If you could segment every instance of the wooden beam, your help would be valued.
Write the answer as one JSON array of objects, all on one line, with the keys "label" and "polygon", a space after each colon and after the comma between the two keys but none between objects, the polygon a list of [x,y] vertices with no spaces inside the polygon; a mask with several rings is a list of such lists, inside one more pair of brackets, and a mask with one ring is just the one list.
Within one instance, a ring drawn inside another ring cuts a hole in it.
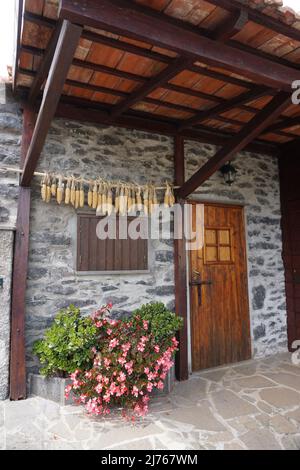
[{"label": "wooden beam", "polygon": [[275,132],[280,130],[287,129],[297,126],[300,126],[300,116],[295,116],[297,117],[291,117],[289,118],[287,117],[279,122],[275,123],[266,129],[266,132]]},{"label": "wooden beam", "polygon": [[[12,281],[12,296],[11,319],[10,364],[10,400],[18,400],[26,398],[26,370],[25,347],[25,300],[27,276],[28,265],[29,231],[30,199],[30,188],[24,188],[20,187],[19,191],[15,240]],[[23,127],[21,147],[21,153],[20,168],[23,168],[26,155],[32,136],[36,117],[35,113],[26,108],[23,113]]]},{"label": "wooden beam", "polygon": [[214,38],[224,42],[228,41],[229,39],[240,31],[241,31],[248,21],[248,14],[246,10],[243,9],[239,11],[233,12],[232,16],[227,19],[218,26],[214,32],[213,36]]},{"label": "wooden beam", "polygon": [[259,24],[268,29],[274,30],[279,34],[295,40],[300,41],[300,31],[289,24],[287,24],[280,20],[266,14],[260,10],[247,5],[248,2],[236,0],[207,0],[208,2],[213,4],[226,10],[233,13],[240,10],[242,6],[242,8],[248,13],[249,21]]},{"label": "wooden beam", "polygon": [[[88,107],[87,100],[73,99],[66,97],[60,103],[57,108],[56,117],[77,120],[83,122],[89,122],[100,125],[112,125],[119,127],[130,129],[136,129],[157,134],[170,136],[173,137],[178,133],[177,128],[177,123],[167,121],[162,119],[162,116],[157,117],[148,113],[140,113],[135,111],[134,113],[123,115],[117,118],[112,123],[109,113],[109,109],[98,105]],[[221,133],[215,130],[200,130],[196,129],[187,129],[181,132],[181,135],[187,139],[219,146],[225,145],[230,140],[234,137],[234,135]],[[255,141],[247,146],[246,150],[262,154],[273,155],[277,155],[277,146],[264,142]]]},{"label": "wooden beam", "polygon": [[[149,82],[149,79],[129,72],[125,72],[114,68],[77,59],[73,59],[72,65],[83,68],[101,72],[106,74],[133,81],[140,82],[145,84]],[[161,88],[196,97],[217,103],[224,103],[229,101],[219,96],[206,93],[170,83],[161,84]],[[207,69],[200,69],[200,67],[191,66],[189,69],[205,76],[209,76],[218,80],[222,79],[217,75],[216,77],[214,72],[210,73]],[[66,84],[71,84],[72,81],[73,85],[74,86],[93,89],[94,85],[86,84],[82,82],[71,80],[66,80]],[[19,73],[32,77],[36,77],[36,72],[28,69],[19,68]],[[241,109],[246,111],[255,113],[257,109],[253,107],[245,105],[241,105]],[[257,89],[257,86],[253,84],[248,85],[243,87],[252,90]],[[235,83],[235,77],[232,81],[231,76],[227,83],[232,83],[242,87],[243,85],[239,83]],[[114,94],[118,93],[120,97],[122,93],[125,97],[125,92],[120,92],[114,89]],[[28,51],[28,46],[22,46],[24,51]],[[110,88],[104,89],[100,92],[105,92]],[[270,93],[274,94],[274,90],[270,90]],[[28,53],[34,53],[34,51]]]},{"label": "wooden beam", "polygon": [[224,103],[220,104],[213,108],[199,112],[196,116],[190,118],[182,122],[182,123],[179,127],[179,131],[192,126],[201,122],[212,118],[219,115],[250,102],[270,93],[270,91],[264,87],[257,87],[256,89],[243,93],[229,100]]},{"label": "wooden beam", "polygon": [[12,74],[13,76],[13,91],[15,91],[17,86],[17,77],[19,64],[20,54],[21,42],[22,24],[22,20],[24,4],[24,0],[16,0],[15,2],[16,10],[15,27],[16,35],[14,43],[14,51],[13,66],[13,70]]},{"label": "wooden beam", "polygon": [[187,68],[187,67],[191,62],[180,57],[171,64],[157,75],[153,77],[148,81],[140,88],[135,92],[132,93],[129,97],[114,108],[111,113],[111,117],[114,118],[122,114],[131,107],[138,102],[143,100],[150,93],[157,88],[158,88],[173,78],[179,73]]},{"label": "wooden beam", "polygon": [[[154,90],[161,87],[184,70],[193,65],[193,61],[179,56],[167,67],[156,76],[152,77],[147,83],[135,92],[134,92],[125,100],[114,108],[111,114],[113,118],[121,114],[138,102],[143,100]],[[244,15],[238,14],[240,15],[235,15],[223,24],[214,34],[215,38],[224,41],[237,31],[240,30],[245,23]]]},{"label": "wooden beam", "polygon": [[54,55],[59,37],[62,25],[62,21],[59,21],[56,27],[53,32],[48,46],[46,50],[40,65],[37,73],[31,87],[28,100],[30,104],[34,104],[40,92],[41,88],[48,76],[51,65]]},{"label": "wooden beam", "polygon": [[37,163],[44,145],[51,122],[55,114],[56,110],[72,60],[80,38],[82,28],[67,21],[64,21],[61,30],[53,60],[45,87],[42,101],[31,143],[27,153],[21,180],[21,186],[29,186],[31,182]]},{"label": "wooden beam", "polygon": [[[179,350],[176,356],[175,366],[176,378],[180,381],[187,380],[189,375],[188,370],[188,336],[187,313],[187,263],[186,242],[184,236],[180,239],[174,239],[174,265],[175,287],[175,306],[176,314],[182,318],[184,322],[183,328],[178,332],[179,346]],[[175,180],[175,185],[183,185],[185,180],[184,142],[183,137],[177,135],[174,139],[174,158]],[[184,201],[178,199],[177,203],[180,204],[182,210],[182,214],[184,214]]]},{"label": "wooden beam", "polygon": [[270,124],[272,122],[277,119],[280,114],[290,105],[290,95],[281,92],[261,111],[231,140],[210,159],[187,181],[183,185],[177,192],[178,196],[183,198],[188,196],[214,173],[225,163],[229,160],[236,154],[244,149],[249,143],[263,132]]},{"label": "wooden beam", "polygon": [[213,66],[222,67],[276,89],[290,91],[291,75],[294,81],[300,79],[300,71],[258,57],[253,54],[235,49],[220,42],[199,35],[164,20],[163,16],[153,21],[151,16],[136,10],[131,2],[126,1],[106,0],[86,0],[83,10],[76,0],[61,0],[60,17],[74,22],[92,27],[109,30],[114,33],[127,36],[131,38],[144,41],[173,51],[182,56],[196,61],[200,61]]}]

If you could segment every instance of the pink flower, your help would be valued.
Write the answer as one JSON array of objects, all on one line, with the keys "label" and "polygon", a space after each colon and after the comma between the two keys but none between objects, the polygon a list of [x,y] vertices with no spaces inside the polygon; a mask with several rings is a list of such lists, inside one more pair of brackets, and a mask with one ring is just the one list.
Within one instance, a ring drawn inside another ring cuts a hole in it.
[{"label": "pink flower", "polygon": [[157,345],[154,346],[154,351],[157,353],[159,353],[160,349],[161,348]]},{"label": "pink flower", "polygon": [[107,304],[107,309],[111,310],[113,306],[113,305],[111,302]]},{"label": "pink flower", "polygon": [[119,356],[118,361],[121,365],[124,365],[126,363],[126,359],[124,357],[120,357]]},{"label": "pink flower", "polygon": [[145,367],[144,370],[145,374],[149,374],[150,370],[149,367]]},{"label": "pink flower", "polygon": [[104,364],[107,370],[108,368],[109,370],[110,363],[111,365],[111,360],[107,358],[104,358]]},{"label": "pink flower", "polygon": [[67,387],[66,385],[65,392],[65,398],[68,399],[71,391],[72,389],[72,385],[68,385]]},{"label": "pink flower", "polygon": [[136,397],[138,397],[139,393],[139,391],[137,387],[135,386],[133,386],[132,392],[132,396],[133,395]]},{"label": "pink flower", "polygon": [[114,349],[117,345],[118,347],[119,343],[118,339],[115,338],[111,340],[109,344],[109,348],[112,349]]},{"label": "pink flower", "polygon": [[164,387],[164,383],[161,381],[160,380],[157,384],[157,388],[159,389],[163,389]]},{"label": "pink flower", "polygon": [[85,403],[86,399],[87,399],[87,395],[83,394],[81,394],[80,397],[80,401],[81,403]]},{"label": "pink flower", "polygon": [[103,388],[102,384],[101,383],[97,383],[99,384],[95,387],[95,391],[100,394],[102,392]]},{"label": "pink flower", "polygon": [[179,343],[175,337],[173,337],[172,340],[172,344],[176,347],[177,347]]},{"label": "pink flower", "polygon": [[144,343],[146,343],[149,339],[150,338],[146,336],[142,336],[141,338],[141,342]]},{"label": "pink flower", "polygon": [[122,372],[121,371],[117,380],[120,382],[124,382],[126,379],[126,375]]},{"label": "pink flower", "polygon": [[110,329],[107,329],[107,334],[110,335],[112,334],[112,329],[108,328]]},{"label": "pink flower", "polygon": [[128,352],[131,347],[131,345],[128,341],[128,343],[123,344],[121,347],[123,351],[124,352]]},{"label": "pink flower", "polygon": [[131,362],[127,362],[125,365],[125,368],[130,376],[133,371],[133,361],[129,361]]},{"label": "pink flower", "polygon": [[111,398],[110,399],[110,394],[109,392],[105,392],[107,393],[103,396],[103,400],[107,403],[109,403]]},{"label": "pink flower", "polygon": [[148,382],[147,387],[147,391],[150,392],[151,392],[153,388],[153,384],[150,382]]},{"label": "pink flower", "polygon": [[145,347],[144,343],[140,342],[137,346],[137,350],[140,352],[144,352],[145,348]]},{"label": "pink flower", "polygon": [[144,330],[148,331],[146,330],[148,330],[149,322],[145,320],[143,320],[143,326]]}]

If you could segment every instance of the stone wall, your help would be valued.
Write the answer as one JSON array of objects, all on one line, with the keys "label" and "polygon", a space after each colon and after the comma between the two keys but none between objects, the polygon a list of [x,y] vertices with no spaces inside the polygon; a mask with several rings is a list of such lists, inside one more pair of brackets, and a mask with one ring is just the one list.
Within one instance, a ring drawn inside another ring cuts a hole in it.
[{"label": "stone wall", "polygon": [[0,228],[0,295],[1,304],[0,311],[0,400],[6,399],[8,395],[9,385],[9,357],[10,335],[10,316],[11,294],[11,285],[12,263],[13,250],[14,232],[11,230],[4,230]]},{"label": "stone wall", "polygon": [[[3,283],[3,288],[0,284],[0,400],[7,398],[8,394],[9,362],[10,328],[11,278],[14,234],[13,228],[15,224],[17,209],[18,185],[18,177],[14,174],[0,174],[0,278]],[[0,84],[0,169],[3,165],[16,167],[19,163],[21,120],[21,116],[18,110],[18,106],[11,94],[10,88],[4,84]]]},{"label": "stone wall", "polygon": [[[76,213],[71,207],[58,207],[54,202],[48,205],[41,203],[38,182],[34,186],[32,203],[29,272],[27,295],[26,336],[29,369],[35,371],[36,365],[31,353],[32,342],[42,335],[44,328],[48,326],[57,310],[72,302],[80,306],[86,314],[105,301],[113,301],[115,315],[122,315],[144,302],[160,299],[173,309],[174,298],[173,243],[169,240],[162,241],[154,240],[150,242],[150,265],[148,274],[81,276],[75,272],[76,230]],[[286,317],[283,266],[281,256],[280,206],[277,161],[270,157],[243,153],[235,161],[238,172],[237,181],[232,188],[227,187],[218,173],[203,185],[195,197],[200,199],[245,204],[247,228],[249,285],[253,347],[255,356],[262,356],[286,349]],[[119,178],[140,183],[151,180],[156,184],[173,178],[173,142],[170,138],[140,132],[114,128],[101,128],[69,121],[57,120],[52,125],[39,166],[39,170],[62,172],[66,174],[83,175],[88,178],[99,174],[108,178]],[[188,177],[216,151],[213,146],[192,142],[186,142],[186,169]],[[0,184],[0,192],[7,194],[14,186],[14,181],[6,181]],[[9,149],[12,158],[19,153],[17,136]],[[14,206],[7,217],[14,219]],[[10,199],[14,202],[14,193]]]},{"label": "stone wall", "polygon": [[[12,96],[10,86],[0,83],[0,166],[14,167],[18,167],[20,159],[20,146],[22,122],[22,117],[17,103]],[[0,174],[0,225],[10,227],[15,225],[17,209],[18,185],[18,177],[15,173],[5,174]]]}]

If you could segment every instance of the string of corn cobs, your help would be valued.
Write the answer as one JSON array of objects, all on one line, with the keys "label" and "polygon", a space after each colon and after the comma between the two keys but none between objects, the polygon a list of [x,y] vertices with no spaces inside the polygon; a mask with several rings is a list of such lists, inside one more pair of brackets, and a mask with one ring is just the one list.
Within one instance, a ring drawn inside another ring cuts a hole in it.
[{"label": "string of corn cobs", "polygon": [[[89,207],[95,210],[97,215],[107,215],[116,214],[122,216],[136,212],[140,212],[146,215],[153,213],[159,205],[159,198],[157,192],[157,188],[151,184],[141,186],[136,184],[122,183],[113,184],[101,179],[91,180],[88,183],[82,179],[78,179],[73,176],[65,178],[61,175],[57,176],[46,173],[41,180],[41,197],[44,202],[48,203],[54,198],[60,206],[63,202],[67,205],[71,205],[76,209],[84,207],[86,202]],[[166,182],[165,186],[164,201],[164,205],[167,209],[175,204],[174,190],[170,183]]]}]

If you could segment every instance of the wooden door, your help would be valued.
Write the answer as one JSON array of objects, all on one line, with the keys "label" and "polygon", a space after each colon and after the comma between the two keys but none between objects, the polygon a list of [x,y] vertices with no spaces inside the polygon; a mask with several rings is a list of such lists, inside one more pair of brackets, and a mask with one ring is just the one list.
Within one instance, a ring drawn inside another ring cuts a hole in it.
[{"label": "wooden door", "polygon": [[212,204],[205,204],[201,223],[196,228],[196,204],[193,204],[193,229],[202,230],[203,242],[201,248],[190,252],[190,283],[191,307],[192,359],[192,370],[198,370],[236,362],[251,358],[251,349],[248,292],[247,281],[247,265],[243,207]]},{"label": "wooden door", "polygon": [[282,221],[283,249],[283,258],[285,270],[287,317],[288,341],[289,349],[293,352],[293,343],[300,339],[300,183],[300,168],[299,153],[296,148],[295,151],[289,151],[283,154],[280,160],[280,181],[281,199]]}]

